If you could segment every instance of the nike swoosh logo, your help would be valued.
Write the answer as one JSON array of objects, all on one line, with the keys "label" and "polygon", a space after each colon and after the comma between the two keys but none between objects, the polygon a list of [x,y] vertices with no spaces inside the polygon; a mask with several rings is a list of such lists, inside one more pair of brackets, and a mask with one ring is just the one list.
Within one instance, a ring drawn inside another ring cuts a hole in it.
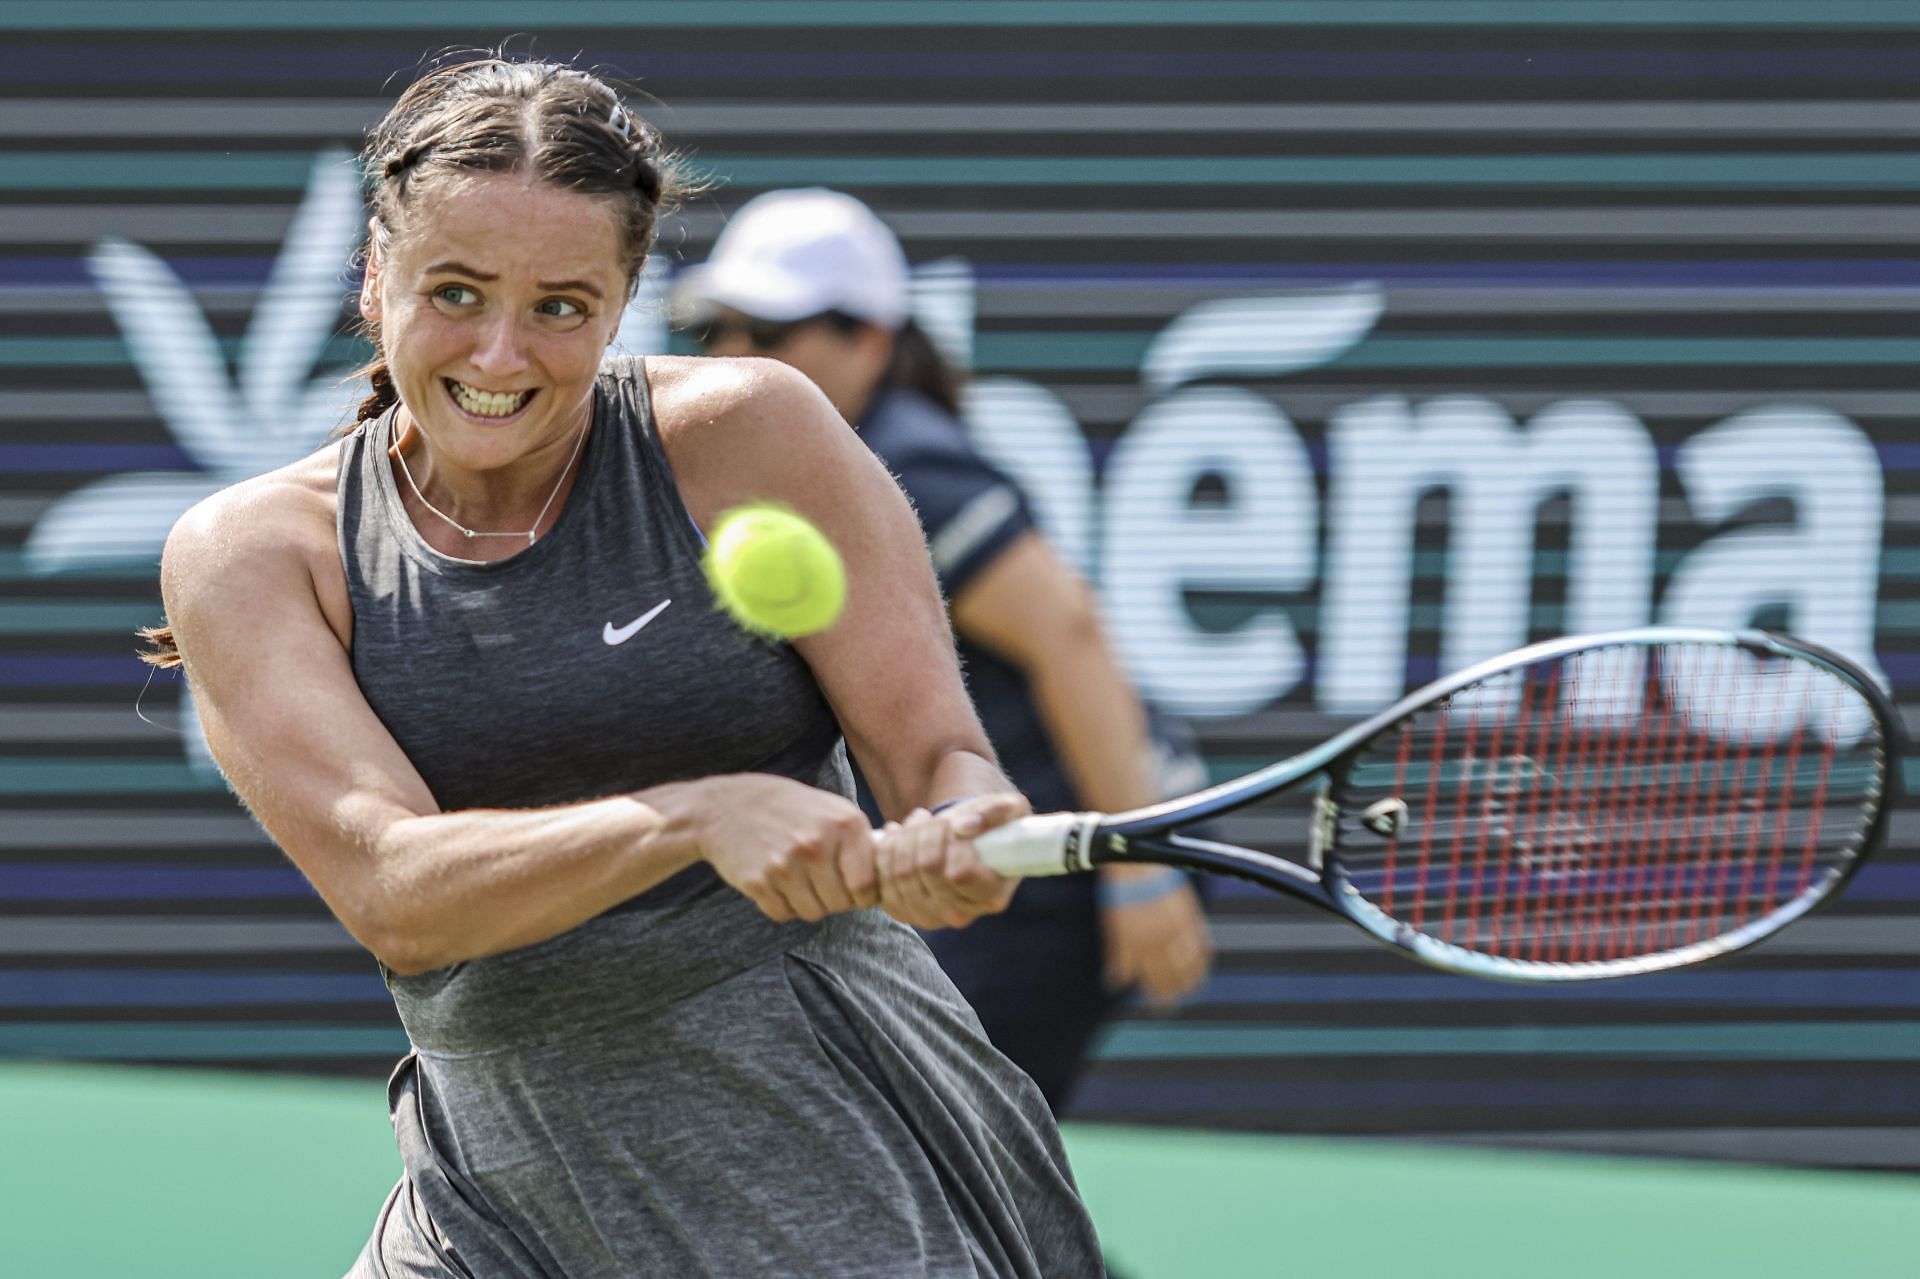
[{"label": "nike swoosh logo", "polygon": [[667,608],[672,601],[668,598],[623,627],[615,628],[611,622],[605,624],[602,636],[604,643],[609,646],[617,646],[624,643],[637,633]]}]

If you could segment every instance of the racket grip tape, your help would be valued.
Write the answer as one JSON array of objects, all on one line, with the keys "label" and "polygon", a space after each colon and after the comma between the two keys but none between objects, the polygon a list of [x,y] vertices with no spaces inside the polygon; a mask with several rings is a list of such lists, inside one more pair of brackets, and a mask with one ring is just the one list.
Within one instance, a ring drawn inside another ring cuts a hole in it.
[{"label": "racket grip tape", "polygon": [[1093,869],[1090,857],[1093,834],[1102,814],[1090,812],[1059,812],[1026,817],[982,833],[971,841],[985,863],[1002,875],[1021,878],[1055,875]]}]

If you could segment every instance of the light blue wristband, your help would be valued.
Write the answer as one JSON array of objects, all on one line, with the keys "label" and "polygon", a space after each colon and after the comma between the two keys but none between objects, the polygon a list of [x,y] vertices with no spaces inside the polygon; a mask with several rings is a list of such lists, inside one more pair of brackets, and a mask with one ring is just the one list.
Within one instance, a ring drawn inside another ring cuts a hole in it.
[{"label": "light blue wristband", "polygon": [[1097,902],[1102,909],[1143,904],[1161,899],[1187,886],[1187,873],[1175,868],[1164,868],[1156,875],[1135,880],[1118,881],[1104,875],[1100,876],[1096,889]]}]

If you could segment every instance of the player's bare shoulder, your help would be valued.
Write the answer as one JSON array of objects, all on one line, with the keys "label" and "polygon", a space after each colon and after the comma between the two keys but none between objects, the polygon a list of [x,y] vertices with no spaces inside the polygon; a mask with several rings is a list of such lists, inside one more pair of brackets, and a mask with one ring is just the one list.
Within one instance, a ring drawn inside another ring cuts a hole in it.
[{"label": "player's bare shoulder", "polygon": [[283,555],[300,552],[317,542],[332,545],[339,446],[334,444],[294,463],[226,487],[195,505],[177,521],[167,540],[165,558],[184,567],[230,568],[249,561],[268,562]]},{"label": "player's bare shoulder", "polygon": [[840,422],[820,392],[804,375],[777,360],[748,357],[652,357],[647,363],[649,389],[660,434],[670,447],[694,437],[726,436],[784,424],[802,429],[810,421]]},{"label": "player's bare shoulder", "polygon": [[331,620],[346,595],[335,530],[337,477],[341,448],[337,443],[286,466],[234,484],[206,498],[180,517],[168,537],[162,559],[162,586],[168,616],[178,630],[204,609],[228,609],[282,590],[314,592]]},{"label": "player's bare shoulder", "polygon": [[868,457],[853,432],[818,388],[803,374],[775,360],[757,358],[669,357],[648,360],[649,385],[659,432],[687,508],[702,527],[721,510],[742,500],[792,500],[810,486],[809,471],[837,465],[850,453]]},{"label": "player's bare shoulder", "polygon": [[661,432],[700,426],[706,422],[727,422],[770,405],[812,403],[821,396],[807,377],[775,359],[710,355],[656,355],[647,360],[647,383]]}]

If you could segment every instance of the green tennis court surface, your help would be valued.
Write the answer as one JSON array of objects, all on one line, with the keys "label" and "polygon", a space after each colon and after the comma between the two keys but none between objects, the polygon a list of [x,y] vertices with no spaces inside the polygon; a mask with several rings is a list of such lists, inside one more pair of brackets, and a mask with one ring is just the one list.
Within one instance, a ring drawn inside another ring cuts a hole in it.
[{"label": "green tennis court surface", "polygon": [[[1919,1275],[1913,1224],[1920,1216],[1920,1181],[1909,1177],[1443,1149],[1417,1146],[1081,1126],[1067,1132],[1076,1170],[1114,1261],[1129,1279],[1233,1279],[1290,1275],[1580,1279]],[[379,1085],[278,1077],[27,1064],[0,1064],[0,1274],[75,1279],[111,1276],[174,1279],[338,1277],[356,1253],[397,1170]]]}]

